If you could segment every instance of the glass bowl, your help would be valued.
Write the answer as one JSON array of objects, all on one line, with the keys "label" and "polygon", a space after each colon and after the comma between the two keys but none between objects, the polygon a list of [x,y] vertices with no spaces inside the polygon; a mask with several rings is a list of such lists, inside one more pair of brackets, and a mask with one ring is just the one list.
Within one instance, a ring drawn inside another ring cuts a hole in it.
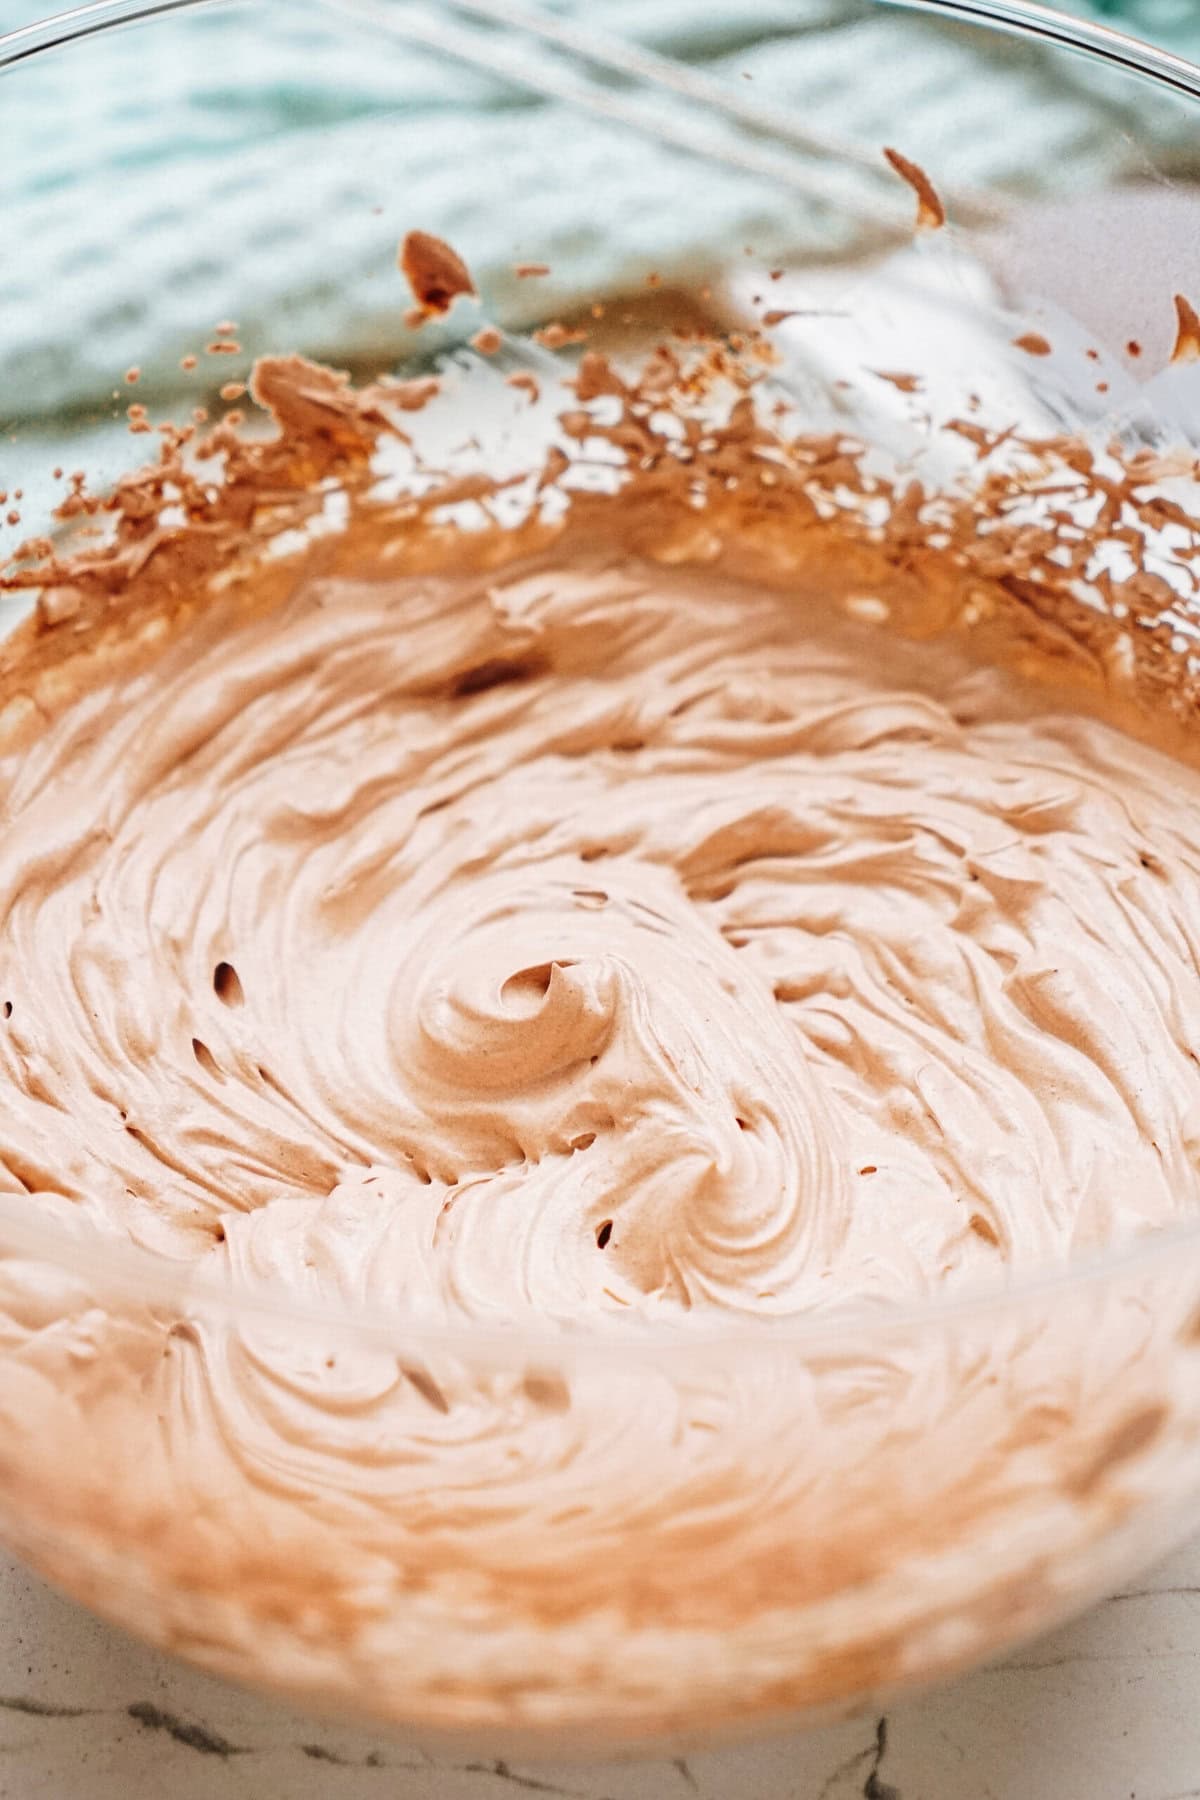
[{"label": "glass bowl", "polygon": [[[596,346],[634,354],[671,330],[774,331],[773,383],[812,430],[854,435],[930,489],[963,477],[989,430],[1164,452],[1196,443],[1200,394],[1183,295],[1200,297],[1200,70],[1108,31],[1032,6],[973,0],[915,10],[855,0],[764,0],[706,15],[614,5],[599,31],[578,11],[297,0],[289,7],[93,5],[0,39],[0,80],[13,131],[2,171],[7,247],[0,286],[5,556],[54,524],[65,473],[83,467],[101,488],[131,467],[158,420],[238,405],[254,357],[299,351],[362,376],[442,368],[449,392],[442,437],[470,436],[487,465],[529,466],[538,424],[517,425],[513,389],[481,377],[463,347],[486,319],[509,333],[498,367],[554,385],[565,367],[530,328],[582,322]],[[101,1613],[205,1668],[420,1736],[512,1753],[591,1757],[762,1731],[853,1709],[994,1654],[1083,1606],[1187,1532],[1200,1486],[1200,1220],[950,1300],[836,1307],[799,1319],[674,1331],[428,1322],[354,1281],[328,1293],[218,1282],[189,1263],[83,1228],[28,1170],[0,1198],[0,1535],[35,1568]],[[440,234],[466,254],[482,294],[418,333],[407,323],[395,247],[410,226]]]}]

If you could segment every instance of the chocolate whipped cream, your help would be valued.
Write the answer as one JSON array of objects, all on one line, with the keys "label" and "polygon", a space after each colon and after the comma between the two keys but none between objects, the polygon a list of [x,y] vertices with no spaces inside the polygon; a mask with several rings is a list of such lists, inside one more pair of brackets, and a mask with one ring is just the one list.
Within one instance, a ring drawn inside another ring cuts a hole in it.
[{"label": "chocolate whipped cream", "polygon": [[[1200,1208],[1200,775],[1125,729],[1100,675],[1120,662],[1066,649],[1027,539],[1017,588],[962,571],[980,546],[918,530],[922,495],[897,494],[887,532],[855,536],[804,483],[827,469],[827,495],[864,486],[852,446],[810,444],[765,466],[741,400],[726,431],[697,427],[694,460],[647,467],[628,503],[580,499],[574,525],[454,531],[416,500],[373,514],[263,560],[246,534],[332,469],[364,471],[386,406],[294,361],[257,377],[294,434],[259,450],[258,504],[235,501],[189,540],[125,493],[118,548],[42,574],[43,611],[7,655],[0,880],[0,1169],[7,1190],[80,1245],[135,1245],[274,1304],[395,1320],[396,1343],[327,1341],[321,1327],[129,1300],[102,1313],[3,1263],[4,1335],[22,1367],[0,1406],[24,1452],[18,1480],[129,1547],[161,1584],[142,1628],[217,1665],[445,1722],[618,1716],[660,1729],[711,1679],[749,1715],[902,1674],[917,1566],[937,1567],[937,1608],[986,1543],[1003,1607],[1032,1542],[1051,1552],[1064,1507],[1092,1520],[1103,1470],[1155,1442],[1164,1420],[1143,1392],[1155,1358],[1137,1308],[1088,1350],[1099,1402],[1082,1404],[1075,1323],[1008,1319],[975,1354],[908,1340],[803,1365],[787,1346],[712,1361],[712,1332],[983,1290],[1195,1216]],[[540,1348],[496,1363],[420,1349],[420,1326],[529,1329]],[[678,503],[705,468],[737,511],[739,455],[759,497],[734,532]],[[1021,617],[990,664],[947,623],[952,590],[981,618]],[[836,1609],[801,1658],[779,1610],[796,1597]],[[835,1623],[839,1593],[872,1590],[871,1648]],[[547,1333],[613,1343],[615,1362],[556,1363]],[[630,1334],[677,1349],[696,1336],[695,1363],[626,1364]],[[914,1443],[937,1443],[942,1505],[909,1480]],[[82,1470],[68,1503],[53,1472],[68,1441]],[[57,1574],[113,1610],[93,1570]],[[1026,1462],[1035,1450],[1053,1466],[1035,1506]],[[1015,1492],[1029,1511],[1019,1555],[1007,1535]],[[577,401],[621,385],[589,364]],[[386,1700],[402,1646],[408,1696]]]},{"label": "chocolate whipped cream", "polygon": [[0,849],[0,1158],[13,1183],[62,1196],[79,1216],[170,1254],[233,1264],[301,1291],[373,1298],[444,1320],[783,1313],[860,1299],[905,1297],[1062,1258],[1197,1211],[1198,1088],[1191,1021],[1200,1013],[1200,784],[1190,771],[957,656],[823,616],[817,603],[696,572],[659,569],[616,547],[475,576],[305,580],[280,611],[235,625],[216,606],[138,672],[97,682],[4,771],[10,818]]}]

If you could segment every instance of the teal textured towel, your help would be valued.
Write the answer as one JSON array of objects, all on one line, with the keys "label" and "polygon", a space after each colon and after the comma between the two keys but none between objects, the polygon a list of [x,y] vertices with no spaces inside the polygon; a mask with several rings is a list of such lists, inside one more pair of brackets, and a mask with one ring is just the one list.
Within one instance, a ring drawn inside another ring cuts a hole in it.
[{"label": "teal textured towel", "polygon": [[[521,324],[521,308],[560,309],[658,269],[667,277],[710,265],[716,249],[751,241],[763,256],[839,251],[870,226],[856,222],[851,184],[836,211],[796,204],[762,177],[715,166],[700,183],[678,152],[477,70],[347,24],[310,0],[261,0],[125,30],[17,67],[0,79],[6,153],[0,160],[0,393],[9,420],[105,404],[128,362],[143,368],[142,398],[178,390],[180,355],[204,347],[196,335],[234,311],[248,352],[294,345],[346,360],[396,345],[404,292],[392,268],[397,236],[414,223],[440,231],[462,247],[504,322]],[[1147,141],[1158,158],[1177,163],[1192,155],[1196,127],[1185,111],[1076,57],[1018,53],[1011,40],[850,0],[738,0],[737,6],[699,6],[692,0],[562,0],[554,10],[691,63],[869,147],[905,119],[903,147],[961,183],[1060,192],[1086,176],[1135,169]],[[1200,52],[1200,20],[1192,0],[1126,0],[1123,24]],[[520,289],[510,265],[524,256],[552,264],[552,281]],[[539,199],[521,210],[529,241],[513,242],[510,197],[516,188]],[[29,0],[0,0],[0,23],[15,24]],[[1090,16],[1116,14],[1114,1],[1094,0]]]}]

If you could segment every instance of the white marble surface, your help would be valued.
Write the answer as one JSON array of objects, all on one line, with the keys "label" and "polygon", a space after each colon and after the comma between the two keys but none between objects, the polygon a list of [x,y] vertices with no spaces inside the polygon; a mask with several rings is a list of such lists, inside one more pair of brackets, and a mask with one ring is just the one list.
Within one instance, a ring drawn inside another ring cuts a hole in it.
[{"label": "white marble surface", "polygon": [[524,1794],[558,1800],[1200,1800],[1200,1545],[1199,1541],[1074,1625],[940,1692],[834,1728],[738,1750],[695,1755],[685,1762],[551,1768],[425,1758],[373,1734],[317,1723],[188,1670],[91,1618],[0,1557],[0,1800],[368,1800],[520,1800]]}]

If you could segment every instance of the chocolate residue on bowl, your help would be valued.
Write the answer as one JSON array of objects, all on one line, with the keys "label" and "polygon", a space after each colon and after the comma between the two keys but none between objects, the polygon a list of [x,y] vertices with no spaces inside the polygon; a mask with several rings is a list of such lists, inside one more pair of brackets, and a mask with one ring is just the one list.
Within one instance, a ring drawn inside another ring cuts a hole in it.
[{"label": "chocolate residue on bowl", "polygon": [[885,147],[883,153],[890,166],[913,189],[918,201],[916,222],[918,229],[935,230],[944,226],[947,218],[945,207],[934,185],[922,167],[892,147]]},{"label": "chocolate residue on bowl", "polygon": [[1181,294],[1175,294],[1174,301],[1177,319],[1177,333],[1170,360],[1173,364],[1200,361],[1200,316],[1186,297]]},{"label": "chocolate residue on bowl", "polygon": [[423,318],[446,315],[456,298],[463,295],[475,296],[477,290],[469,269],[460,255],[442,239],[430,233],[414,229],[405,235],[398,256],[398,265],[409,284],[417,304],[415,311]]},{"label": "chocolate residue on bowl", "polygon": [[893,386],[903,393],[910,394],[920,392],[923,384],[920,378],[914,374],[900,371],[890,371],[877,369],[871,371],[877,378]]},{"label": "chocolate residue on bowl", "polygon": [[531,333],[534,340],[545,348],[556,350],[586,341],[588,333],[584,327],[570,327],[558,321],[553,321]]}]

